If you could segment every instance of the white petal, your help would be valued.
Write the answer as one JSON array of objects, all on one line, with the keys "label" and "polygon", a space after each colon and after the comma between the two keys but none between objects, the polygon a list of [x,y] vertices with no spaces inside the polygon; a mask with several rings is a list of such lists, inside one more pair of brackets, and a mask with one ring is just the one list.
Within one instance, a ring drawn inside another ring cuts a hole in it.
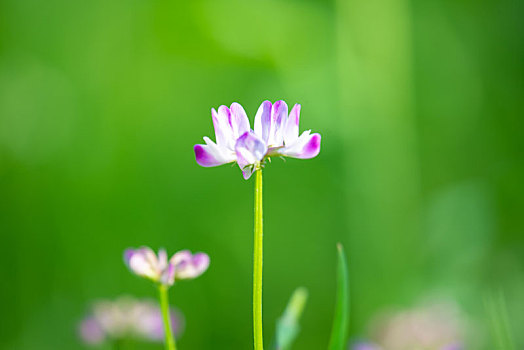
[{"label": "white petal", "polygon": [[246,132],[250,130],[250,124],[246,113],[241,105],[235,102],[231,106],[230,110],[231,114],[230,123],[231,121],[231,127],[233,132],[233,136],[235,140],[237,139]]},{"label": "white petal", "polygon": [[160,281],[162,284],[170,286],[174,284],[175,272],[175,267],[172,263],[168,263],[165,268],[162,272],[160,279]]},{"label": "white petal", "polygon": [[290,145],[298,139],[299,135],[299,123],[301,104],[295,104],[289,115],[284,131],[283,138],[284,136],[284,142],[286,146]]},{"label": "white petal", "polygon": [[267,141],[268,146],[273,147],[278,147],[283,145],[283,130],[288,118],[288,106],[284,101],[280,100],[274,103],[272,107],[271,114],[271,122],[269,131],[269,135]]},{"label": "white petal", "polygon": [[174,254],[170,260],[170,263],[174,265],[175,267],[179,264],[185,261],[190,261],[192,256],[191,252],[188,250],[183,250]]},{"label": "white petal", "polygon": [[159,249],[158,256],[158,268],[160,271],[164,271],[167,267],[168,266],[167,255],[165,249]]},{"label": "white petal", "polygon": [[303,133],[294,143],[279,150],[279,154],[290,157],[303,159],[307,159],[315,157],[320,151],[321,137],[319,133],[311,134],[309,129]]},{"label": "white petal", "polygon": [[256,114],[255,118],[254,127],[254,131],[257,136],[266,142],[268,141],[269,131],[271,123],[271,116],[272,102],[265,100],[260,106]]},{"label": "white petal", "polygon": [[154,253],[151,249],[146,247],[136,250],[129,260],[129,267],[135,274],[155,280],[157,280],[160,276],[158,268],[158,261]]},{"label": "white petal", "polygon": [[217,145],[227,148],[231,148],[234,146],[233,133],[230,122],[230,112],[228,107],[222,105],[219,108],[217,113],[213,107],[212,112],[212,116],[215,133],[216,137]]},{"label": "white petal", "polygon": [[207,137],[204,137],[205,145],[198,144],[194,146],[195,157],[198,164],[204,167],[210,167],[217,166],[235,161],[236,159],[235,153],[231,150],[225,147],[221,147],[216,144]]},{"label": "white petal", "polygon": [[237,162],[242,170],[247,165],[255,164],[263,159],[267,152],[267,146],[264,141],[260,138],[253,132],[247,132],[237,140],[235,148],[237,157]]}]

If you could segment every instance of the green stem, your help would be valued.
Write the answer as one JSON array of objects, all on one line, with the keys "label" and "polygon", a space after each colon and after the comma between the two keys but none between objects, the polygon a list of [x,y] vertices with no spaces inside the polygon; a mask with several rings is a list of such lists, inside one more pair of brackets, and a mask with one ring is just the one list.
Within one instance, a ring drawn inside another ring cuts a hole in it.
[{"label": "green stem", "polygon": [[176,350],[176,346],[175,339],[172,332],[171,320],[169,307],[168,292],[168,287],[164,285],[159,285],[159,292],[160,304],[163,322],[164,327],[165,339],[165,346],[166,350]]},{"label": "green stem", "polygon": [[262,207],[262,170],[258,169],[255,173],[256,177],[255,190],[255,216],[254,239],[254,259],[253,282],[253,312],[254,350],[263,350],[263,339],[262,316],[262,283],[263,261],[263,225],[262,220],[263,216]]}]

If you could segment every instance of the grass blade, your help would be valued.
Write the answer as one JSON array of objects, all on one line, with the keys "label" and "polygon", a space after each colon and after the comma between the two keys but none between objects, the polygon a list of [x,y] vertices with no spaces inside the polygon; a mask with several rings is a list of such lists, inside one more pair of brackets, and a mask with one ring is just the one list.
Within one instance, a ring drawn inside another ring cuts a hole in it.
[{"label": "grass blade", "polygon": [[491,293],[485,297],[485,306],[489,316],[492,335],[495,344],[493,344],[497,349],[504,350],[515,350],[516,348],[513,339],[509,321],[508,312],[505,299],[502,292],[496,293]]},{"label": "grass blade", "polygon": [[337,244],[338,256],[337,279],[337,291],[335,312],[332,330],[328,350],[342,350],[346,348],[347,335],[349,320],[349,289],[347,265],[343,247],[340,243]]},{"label": "grass blade", "polygon": [[295,290],[291,297],[283,314],[277,322],[276,333],[274,344],[273,348],[277,350],[289,350],[300,330],[298,322],[305,306],[308,295],[307,288],[301,287]]}]

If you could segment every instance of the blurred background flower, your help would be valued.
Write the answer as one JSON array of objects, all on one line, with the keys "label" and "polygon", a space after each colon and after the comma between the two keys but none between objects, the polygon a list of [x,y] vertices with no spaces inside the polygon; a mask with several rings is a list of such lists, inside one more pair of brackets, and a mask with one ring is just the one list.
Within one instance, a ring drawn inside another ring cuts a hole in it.
[{"label": "blurred background flower", "polygon": [[[181,349],[247,349],[251,347],[251,311],[253,180],[244,181],[235,166],[204,169],[196,164],[192,146],[213,133],[209,108],[238,101],[251,118],[263,99],[301,103],[301,127],[322,132],[322,152],[312,161],[274,158],[264,175],[264,245],[264,305],[264,326],[267,342],[285,303],[296,286],[305,286],[310,294],[295,347],[302,350],[325,349],[333,315],[336,262],[335,245],[339,240],[346,247],[351,284],[351,336],[364,335],[370,318],[389,305],[412,305],[423,290],[441,289],[455,299],[465,313],[481,325],[486,350],[498,349],[491,324],[508,324],[516,349],[524,349],[524,334],[516,328],[524,323],[524,136],[524,53],[522,1],[382,0],[180,0],[1,0],[0,5],[0,225],[2,284],[0,291],[0,349],[81,349],[75,326],[87,303],[101,295],[115,297],[125,292],[139,297],[154,296],[150,284],[138,281],[123,265],[120,253],[128,246],[164,247],[171,253],[180,246],[207,252],[213,259],[213,268],[191,283],[181,283],[169,296],[184,311],[189,326],[179,344]],[[492,289],[502,296],[491,308],[486,308],[485,297]]]},{"label": "blurred background flower", "polygon": [[150,279],[154,282],[169,286],[174,283],[175,270],[173,264],[169,263],[166,251],[163,249],[158,250],[158,256],[150,247],[141,247],[137,249],[128,248],[124,252],[124,261],[130,271],[139,276]]},{"label": "blurred background flower", "polygon": [[163,285],[170,286],[174,284],[175,280],[192,279],[196,278],[203,274],[208,268],[210,263],[209,257],[206,253],[200,252],[193,254],[188,250],[182,250],[177,252],[168,260],[167,252],[163,249],[158,250],[158,256],[151,248],[143,246],[137,249],[129,248],[124,251],[124,261],[130,271],[139,276],[146,278]]},{"label": "blurred background flower", "polygon": [[457,305],[449,301],[425,304],[409,309],[401,310],[380,315],[372,322],[370,341],[356,342],[350,349],[357,350],[417,350],[421,349],[430,350],[458,350],[465,349],[467,328],[467,322]]},{"label": "blurred background flower", "polygon": [[[93,345],[98,345],[108,342],[113,342],[131,338],[156,342],[162,342],[164,338],[162,316],[158,304],[151,300],[146,299],[142,300],[138,300],[128,296],[117,298],[115,301],[103,300],[93,303],[90,313],[79,323],[78,330],[79,336],[86,344]],[[184,327],[184,320],[182,314],[172,308],[171,313],[172,328],[175,336],[180,336]]]}]

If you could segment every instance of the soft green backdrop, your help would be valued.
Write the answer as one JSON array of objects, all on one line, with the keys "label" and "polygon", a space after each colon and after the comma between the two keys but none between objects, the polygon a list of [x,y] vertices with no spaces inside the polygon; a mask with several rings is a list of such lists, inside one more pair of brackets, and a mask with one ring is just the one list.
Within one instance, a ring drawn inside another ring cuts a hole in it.
[{"label": "soft green backdrop", "polygon": [[121,295],[156,296],[152,286],[128,273],[122,261],[123,248],[145,244],[173,251],[184,248],[207,251],[213,260],[209,271],[196,281],[181,283],[170,293],[174,302],[186,315],[187,329],[179,344],[181,349],[249,349],[251,345],[251,298],[253,181],[243,181],[238,167],[201,168],[195,164],[192,146],[206,135],[213,136],[210,108],[239,101],[252,118],[262,99],[285,99],[289,104],[302,103],[301,127],[322,133],[322,151],[315,160],[274,160],[265,172],[265,218],[264,317],[266,340],[270,341],[275,323],[294,287],[304,285],[311,291],[296,349],[326,349],[334,305],[336,241],[346,245],[352,284],[351,337],[364,336],[373,314],[388,306],[409,306],[431,293],[457,299],[477,330],[475,340],[493,350],[484,300],[494,293],[503,294],[517,348],[523,346],[524,302],[524,130],[524,48],[523,5],[517,1],[395,0],[284,1],[50,0],[0,0],[0,234],[1,240],[0,349],[81,349],[75,326],[93,300]]}]

